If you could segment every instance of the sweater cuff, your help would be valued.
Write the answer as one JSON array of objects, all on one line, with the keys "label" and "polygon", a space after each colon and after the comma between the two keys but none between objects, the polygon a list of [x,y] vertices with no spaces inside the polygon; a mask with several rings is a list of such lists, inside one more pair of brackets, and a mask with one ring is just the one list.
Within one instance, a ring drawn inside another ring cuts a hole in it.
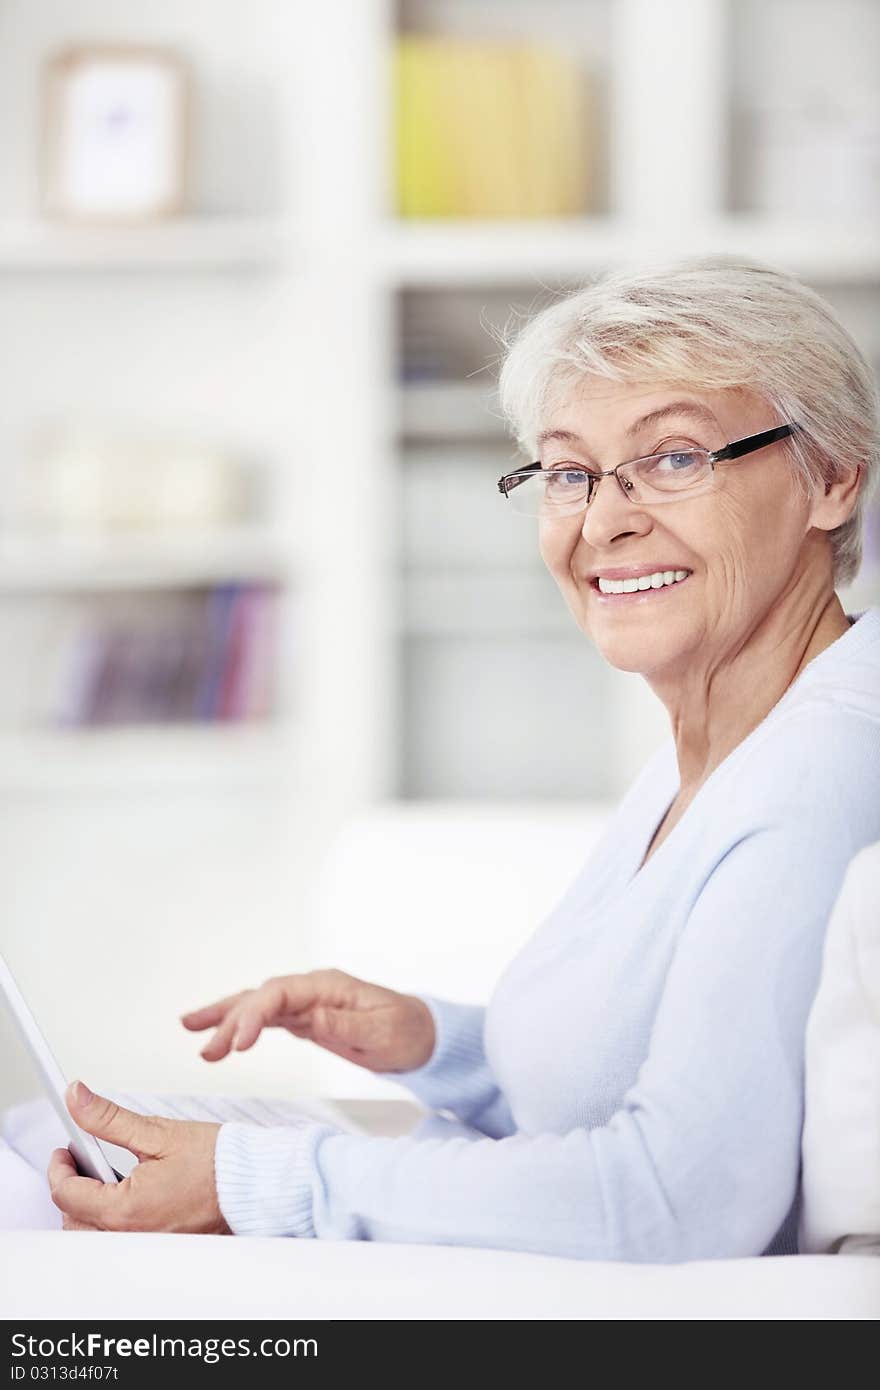
[{"label": "sweater cuff", "polygon": [[391,1072],[384,1075],[404,1086],[429,1109],[449,1109],[460,1115],[474,1112],[487,1103],[496,1089],[485,1058],[483,1039],[484,1007],[452,1003],[427,994],[417,994],[432,1014],[436,1033],[435,1047],[428,1061],[418,1068],[405,1072]]},{"label": "sweater cuff", "polygon": [[316,1172],[315,1150],[324,1137],[341,1132],[328,1125],[308,1124],[301,1128],[269,1128],[231,1121],[220,1126],[214,1156],[215,1181],[221,1213],[234,1234],[252,1236],[288,1236],[314,1239],[313,1206],[313,1184]]}]

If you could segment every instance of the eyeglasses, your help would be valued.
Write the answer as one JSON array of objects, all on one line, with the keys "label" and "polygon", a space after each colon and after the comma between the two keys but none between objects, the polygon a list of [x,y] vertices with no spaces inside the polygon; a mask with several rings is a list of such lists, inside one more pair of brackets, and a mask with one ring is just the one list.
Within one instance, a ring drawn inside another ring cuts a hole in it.
[{"label": "eyeglasses", "polygon": [[621,463],[611,470],[597,472],[578,465],[565,464],[546,469],[539,460],[498,480],[498,490],[507,497],[516,513],[549,519],[576,514],[587,509],[602,478],[613,475],[627,499],[636,505],[656,505],[698,495],[712,488],[716,464],[732,462],[793,434],[801,426],[791,422],[730,443],[719,450],[691,449],[659,453]]}]

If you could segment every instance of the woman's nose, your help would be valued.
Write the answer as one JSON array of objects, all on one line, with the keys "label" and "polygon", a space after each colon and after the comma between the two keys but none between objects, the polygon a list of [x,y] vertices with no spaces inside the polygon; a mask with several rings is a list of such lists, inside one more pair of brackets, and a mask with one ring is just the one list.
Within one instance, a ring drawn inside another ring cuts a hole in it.
[{"label": "woman's nose", "polygon": [[643,534],[651,529],[650,515],[625,496],[615,476],[606,474],[594,487],[592,498],[584,513],[581,532],[583,539],[596,548],[606,545],[620,535],[630,533]]}]

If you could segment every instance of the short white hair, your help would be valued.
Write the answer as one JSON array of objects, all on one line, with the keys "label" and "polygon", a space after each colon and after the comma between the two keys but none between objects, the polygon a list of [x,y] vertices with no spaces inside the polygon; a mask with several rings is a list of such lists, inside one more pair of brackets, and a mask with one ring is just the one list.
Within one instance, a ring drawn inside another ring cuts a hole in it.
[{"label": "short white hair", "polygon": [[835,585],[843,585],[855,578],[861,564],[863,519],[867,501],[876,483],[880,450],[880,404],[874,375],[866,359],[825,299],[793,276],[764,265],[725,256],[708,256],[614,271],[546,306],[520,324],[515,314],[499,337],[503,351],[498,390],[500,407],[520,447],[533,459],[537,456],[537,437],[553,404],[585,378],[681,383],[700,389],[749,388],[772,405],[781,421],[796,421],[803,429],[784,443],[807,497],[860,465],[863,475],[855,508],[846,522],[830,532]]}]

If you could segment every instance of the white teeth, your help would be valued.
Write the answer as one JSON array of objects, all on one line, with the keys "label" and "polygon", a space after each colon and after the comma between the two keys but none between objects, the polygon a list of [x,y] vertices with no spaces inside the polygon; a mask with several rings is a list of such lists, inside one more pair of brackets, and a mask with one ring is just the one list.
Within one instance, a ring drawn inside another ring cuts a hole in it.
[{"label": "white teeth", "polygon": [[598,588],[603,594],[628,593],[667,586],[685,579],[689,572],[685,570],[661,571],[635,578],[630,578],[618,580],[610,579],[600,576],[598,580]]}]

